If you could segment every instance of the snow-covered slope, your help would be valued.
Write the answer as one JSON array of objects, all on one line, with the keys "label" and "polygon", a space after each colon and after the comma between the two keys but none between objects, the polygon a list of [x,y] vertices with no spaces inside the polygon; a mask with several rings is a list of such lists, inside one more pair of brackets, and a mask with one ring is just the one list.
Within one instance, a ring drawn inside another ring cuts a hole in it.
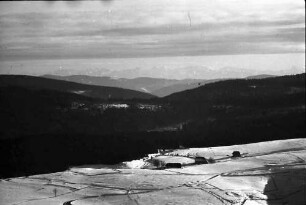
[{"label": "snow-covered slope", "polygon": [[[75,167],[63,172],[0,180],[0,204],[24,204],[28,205],[49,204],[61,204],[65,205],[74,204],[175,204],[245,204],[306,204],[306,162],[306,139],[292,139],[241,145],[236,145],[223,147],[201,148],[195,148],[175,150],[164,155],[151,155],[145,159],[124,163],[132,167],[141,167],[139,162],[147,163],[147,160],[159,160],[170,163],[179,162],[186,165],[179,169],[118,169],[114,167],[94,166]],[[211,157],[215,159],[214,163],[194,165],[192,160],[193,156]],[[233,151],[241,151],[242,157],[234,158],[230,156]]]}]

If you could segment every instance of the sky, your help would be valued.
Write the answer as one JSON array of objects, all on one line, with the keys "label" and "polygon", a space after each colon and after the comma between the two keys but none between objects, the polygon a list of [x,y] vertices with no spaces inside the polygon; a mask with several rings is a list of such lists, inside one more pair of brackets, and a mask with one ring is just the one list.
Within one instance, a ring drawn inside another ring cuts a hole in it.
[{"label": "sky", "polygon": [[[301,69],[305,69],[305,0],[179,0],[109,0],[107,1],[85,1],[69,2],[61,1],[53,2],[49,1],[21,2],[0,2],[0,65],[1,73],[13,72],[18,73],[41,74],[53,72],[63,68],[64,63],[70,62],[69,69],[82,70],[79,65],[81,61],[84,69],[92,69],[92,61],[97,62],[95,69],[103,68],[116,70],[133,69],[141,69],[146,70],[171,64],[173,72],[173,78],[181,78],[185,76],[175,76],[175,63],[180,56],[180,68],[191,66],[182,59],[194,58],[193,66],[217,69],[234,66],[240,69],[254,69],[250,65],[258,63],[259,58],[261,65],[268,65],[264,69],[268,71],[273,70],[282,65],[290,69],[297,67]],[[276,59],[286,59],[286,65],[271,61],[271,54]],[[225,65],[213,67],[225,58],[230,58]],[[142,62],[146,62],[146,67],[142,67]],[[116,62],[109,66],[109,62]],[[40,68],[36,67],[40,62]],[[161,59],[164,64],[160,65]]]}]

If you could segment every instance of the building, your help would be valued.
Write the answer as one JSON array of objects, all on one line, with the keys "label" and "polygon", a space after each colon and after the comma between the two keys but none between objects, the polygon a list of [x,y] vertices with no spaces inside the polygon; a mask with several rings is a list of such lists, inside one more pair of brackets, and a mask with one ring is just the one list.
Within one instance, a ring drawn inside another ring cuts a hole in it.
[{"label": "building", "polygon": [[182,168],[182,164],[180,163],[167,163],[165,166],[165,168]]},{"label": "building", "polygon": [[232,156],[233,157],[241,157],[241,155],[239,151],[233,151]]},{"label": "building", "polygon": [[208,164],[208,162],[205,157],[195,157],[195,164]]}]

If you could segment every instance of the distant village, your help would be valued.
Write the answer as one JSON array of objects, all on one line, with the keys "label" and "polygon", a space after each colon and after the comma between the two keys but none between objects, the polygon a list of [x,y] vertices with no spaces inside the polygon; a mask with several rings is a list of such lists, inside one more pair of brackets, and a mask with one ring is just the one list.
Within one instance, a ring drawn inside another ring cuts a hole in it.
[{"label": "distant village", "polygon": [[80,102],[76,102],[76,100],[74,103],[73,101],[69,107],[62,108],[58,107],[58,109],[60,109],[64,111],[64,112],[69,110],[88,111],[92,111],[93,113],[97,113],[97,112],[101,114],[105,111],[109,109],[123,109],[134,108],[142,110],[151,111],[153,112],[161,109],[162,107],[161,105],[149,104],[143,104],[139,103],[130,105],[125,103],[106,103],[92,104],[88,104]]}]

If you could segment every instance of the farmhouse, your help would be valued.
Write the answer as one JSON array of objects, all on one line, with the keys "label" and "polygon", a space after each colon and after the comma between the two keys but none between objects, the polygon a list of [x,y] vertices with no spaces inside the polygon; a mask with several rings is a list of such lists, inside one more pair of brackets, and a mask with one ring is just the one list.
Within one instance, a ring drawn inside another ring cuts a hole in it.
[{"label": "farmhouse", "polygon": [[233,157],[241,157],[241,155],[239,151],[233,151],[232,156]]},{"label": "farmhouse", "polygon": [[180,163],[167,163],[165,166],[165,168],[182,168],[182,164]]},{"label": "farmhouse", "polygon": [[208,164],[208,162],[205,157],[195,157],[195,164]]}]

